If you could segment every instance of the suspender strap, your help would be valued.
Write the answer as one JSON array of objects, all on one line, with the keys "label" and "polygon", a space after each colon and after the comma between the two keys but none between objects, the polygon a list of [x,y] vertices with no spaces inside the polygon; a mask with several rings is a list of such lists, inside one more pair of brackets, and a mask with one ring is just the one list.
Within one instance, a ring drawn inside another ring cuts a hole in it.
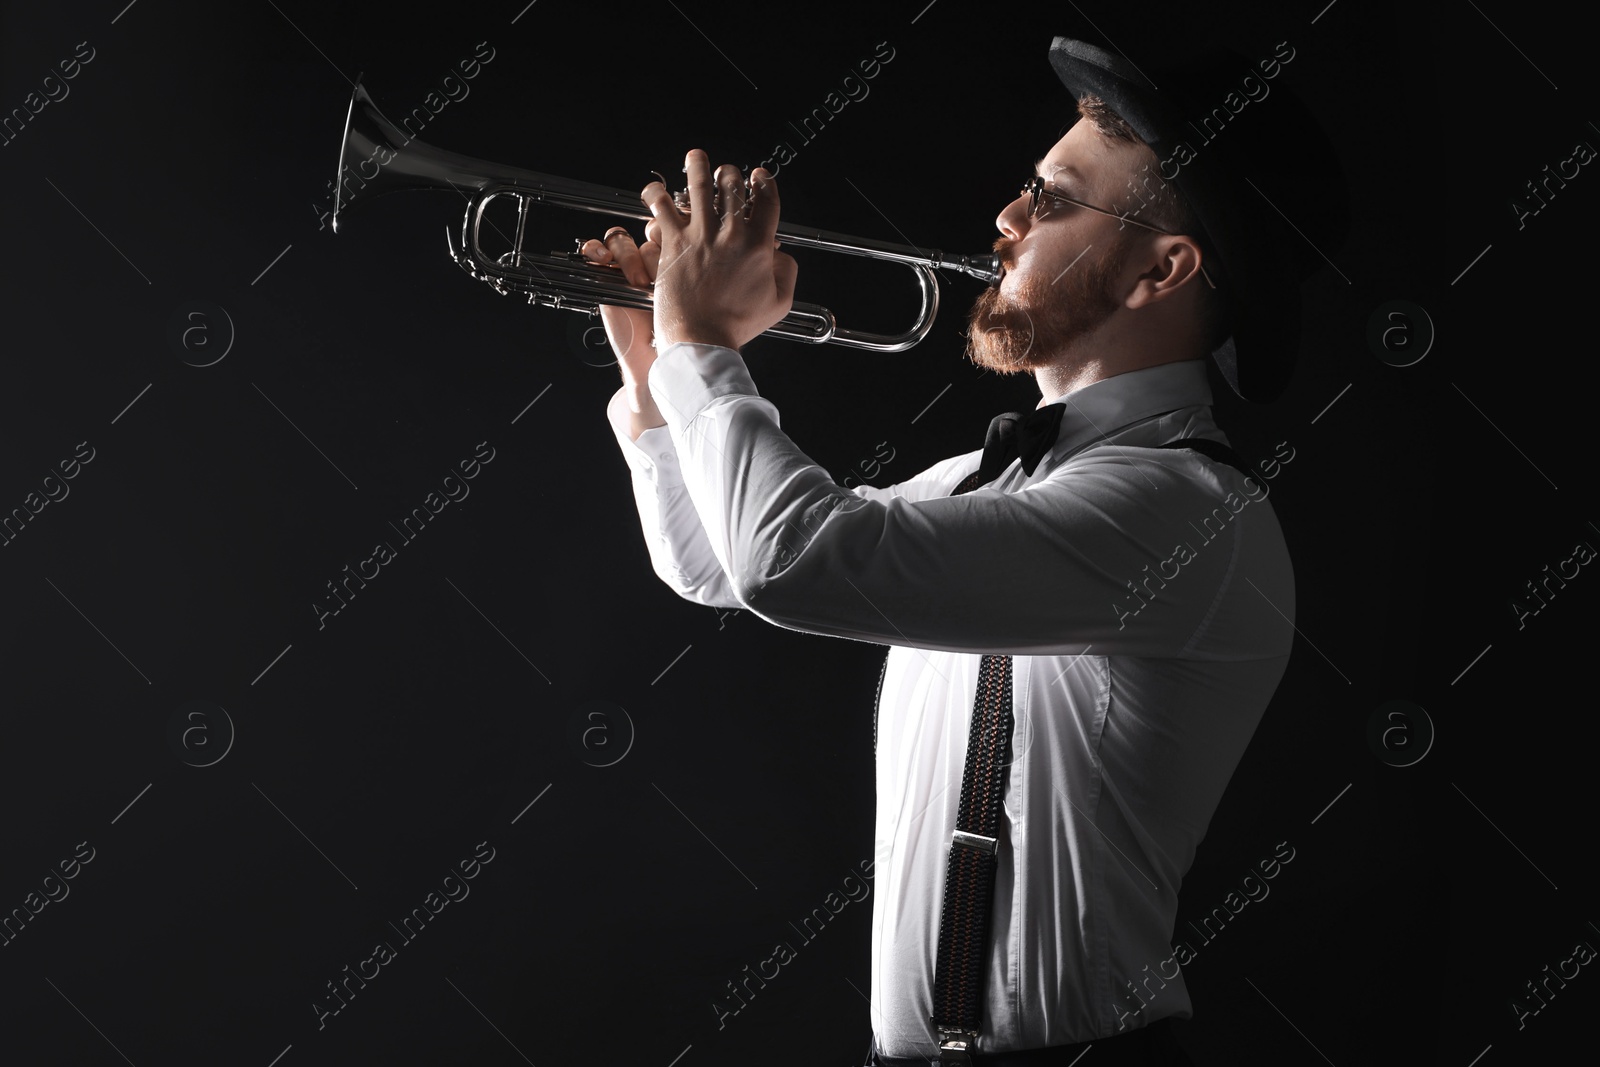
[{"label": "suspender strap", "polygon": [[1231,447],[1215,440],[1196,437],[1190,437],[1156,446],[1162,448],[1188,448],[1200,452],[1209,458],[1233,466],[1248,478],[1257,477],[1244,461]]},{"label": "suspender strap", "polygon": [[981,661],[975,706],[970,725],[962,790],[948,860],[933,991],[933,1024],[938,1035],[941,1065],[967,1065],[982,1021],[993,889],[998,861],[998,823],[1009,773],[1012,730],[1012,658],[1008,655],[984,655]]}]

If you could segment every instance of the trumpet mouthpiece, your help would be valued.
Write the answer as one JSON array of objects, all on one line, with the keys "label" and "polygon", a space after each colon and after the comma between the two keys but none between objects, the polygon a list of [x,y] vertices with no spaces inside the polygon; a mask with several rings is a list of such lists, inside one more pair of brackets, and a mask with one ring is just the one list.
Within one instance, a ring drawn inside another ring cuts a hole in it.
[{"label": "trumpet mouthpiece", "polygon": [[944,268],[956,270],[989,284],[993,284],[999,281],[1003,273],[998,255],[991,253],[969,256],[947,257],[945,262],[940,265]]}]

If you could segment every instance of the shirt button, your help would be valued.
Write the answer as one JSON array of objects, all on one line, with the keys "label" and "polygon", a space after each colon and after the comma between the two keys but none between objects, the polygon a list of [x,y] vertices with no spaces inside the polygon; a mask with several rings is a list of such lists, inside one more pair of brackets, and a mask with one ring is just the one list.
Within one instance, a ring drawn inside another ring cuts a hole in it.
[{"label": "shirt button", "polygon": [[659,460],[664,461],[668,461],[673,457],[673,453],[669,452],[662,452],[659,456]]}]

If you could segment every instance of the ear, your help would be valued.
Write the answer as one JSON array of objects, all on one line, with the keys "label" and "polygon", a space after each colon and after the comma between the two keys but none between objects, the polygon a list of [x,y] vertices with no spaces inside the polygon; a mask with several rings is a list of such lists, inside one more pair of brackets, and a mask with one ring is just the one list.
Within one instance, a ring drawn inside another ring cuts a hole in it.
[{"label": "ear", "polygon": [[1135,252],[1136,260],[1143,268],[1138,275],[1133,289],[1125,300],[1125,306],[1134,309],[1153,305],[1172,298],[1188,286],[1207,286],[1200,270],[1203,254],[1197,242],[1186,234],[1172,235],[1154,235],[1141,254]]}]

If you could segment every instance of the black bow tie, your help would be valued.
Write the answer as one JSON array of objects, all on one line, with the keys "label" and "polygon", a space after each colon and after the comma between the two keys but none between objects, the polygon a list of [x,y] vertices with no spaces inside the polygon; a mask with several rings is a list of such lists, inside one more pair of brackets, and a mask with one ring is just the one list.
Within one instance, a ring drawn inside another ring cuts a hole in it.
[{"label": "black bow tie", "polygon": [[985,484],[1001,474],[1012,460],[1020,455],[1024,473],[1030,477],[1040,461],[1056,441],[1064,411],[1064,404],[1052,403],[1027,413],[1009,412],[995,417],[990,424],[979,470],[974,477],[977,485]]}]

